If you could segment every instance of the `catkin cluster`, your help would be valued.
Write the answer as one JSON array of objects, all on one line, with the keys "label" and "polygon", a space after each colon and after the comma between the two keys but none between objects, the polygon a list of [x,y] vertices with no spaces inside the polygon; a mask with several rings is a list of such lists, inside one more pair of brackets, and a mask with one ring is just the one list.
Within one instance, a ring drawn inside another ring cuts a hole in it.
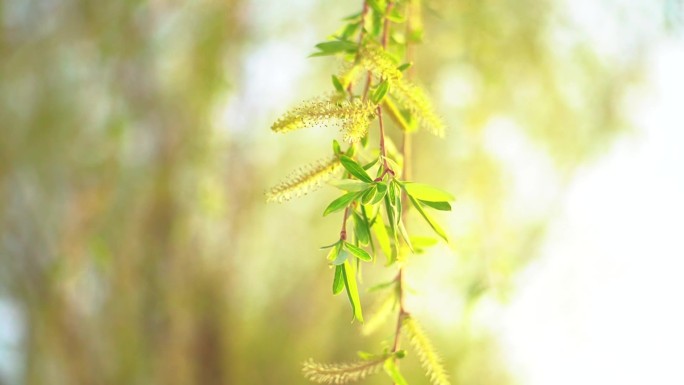
[{"label": "catkin cluster", "polygon": [[376,43],[371,41],[366,41],[360,48],[360,53],[359,58],[361,65],[370,71],[375,77],[393,80],[401,79],[402,73],[397,68],[397,64],[390,54],[384,50],[381,46]]}]

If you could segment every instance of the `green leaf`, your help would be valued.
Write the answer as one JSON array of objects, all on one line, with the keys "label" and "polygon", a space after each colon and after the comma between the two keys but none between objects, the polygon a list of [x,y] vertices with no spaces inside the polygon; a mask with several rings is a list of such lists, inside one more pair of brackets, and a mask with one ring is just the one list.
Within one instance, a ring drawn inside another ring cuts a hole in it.
[{"label": "green leaf", "polygon": [[[391,259],[389,263],[393,263],[396,259],[398,255],[398,248],[399,244],[398,239],[398,235],[397,220],[398,216],[396,211],[397,209],[390,202],[390,194],[388,193],[385,197],[385,208],[389,223],[390,234],[394,241],[392,251]],[[390,187],[390,193],[392,190]]]},{"label": "green leaf", "polygon": [[390,182],[389,186],[388,187],[387,197],[389,201],[390,204],[392,205],[396,204],[396,198],[397,192],[396,188],[393,187],[393,183]]},{"label": "green leaf", "polygon": [[340,156],[340,161],[343,166],[347,171],[358,179],[370,183],[374,181],[372,179],[361,166],[352,159],[347,156]]},{"label": "green leaf", "polygon": [[342,265],[338,265],[335,267],[335,271],[332,289],[334,295],[338,294],[343,290],[344,286],[344,282],[343,271],[344,267]]},{"label": "green leaf", "polygon": [[416,252],[420,252],[428,248],[436,245],[438,241],[435,238],[422,236],[411,236],[410,238]]},{"label": "green leaf", "polygon": [[402,220],[400,219],[398,224],[398,228],[402,237],[407,245],[411,251],[412,252],[414,252],[414,250],[407,231]]},{"label": "green leaf", "polygon": [[397,283],[397,281],[396,280],[392,280],[390,281],[377,284],[371,287],[367,290],[370,294],[370,292],[380,291],[387,288],[396,287]]},{"label": "green leaf", "polygon": [[361,24],[360,20],[358,22],[347,24],[344,28],[341,34],[340,38],[344,40],[348,39],[350,37],[354,34]]},{"label": "green leaf", "polygon": [[383,367],[388,376],[394,381],[395,385],[408,385],[405,379],[398,369],[395,362],[393,357],[387,359],[384,364]]},{"label": "green leaf", "polygon": [[362,167],[364,168],[362,169],[367,170],[374,166],[379,160],[379,158],[375,158],[375,159]]},{"label": "green leaf", "polygon": [[342,21],[353,21],[360,20],[361,18],[362,13],[361,12],[357,12],[357,13],[352,14],[342,19]]},{"label": "green leaf", "polygon": [[404,71],[411,67],[413,64],[413,62],[406,62],[408,63],[404,63],[396,68],[398,69],[398,70],[403,72]]},{"label": "green leaf", "polygon": [[386,79],[381,82],[373,92],[371,96],[371,100],[374,104],[378,104],[381,103],[388,91],[390,86],[389,80],[387,79]]},{"label": "green leaf", "polygon": [[344,250],[341,249],[341,247],[337,249],[337,253],[335,257],[332,261],[331,263],[336,266],[341,265],[346,261],[348,260],[349,254],[349,253]]},{"label": "green leaf", "polygon": [[397,8],[393,8],[392,10],[387,17],[389,20],[395,23],[402,23],[406,21],[406,19],[404,15],[397,10]]},{"label": "green leaf", "polygon": [[378,183],[377,186],[377,191],[373,199],[370,203],[370,204],[374,205],[380,202],[385,196],[387,191],[387,187],[386,184],[382,183]]},{"label": "green leaf", "polygon": [[371,188],[370,184],[362,181],[350,179],[343,179],[341,180],[333,180],[328,183],[332,186],[345,191],[355,192],[364,191]]},{"label": "green leaf", "polygon": [[342,153],[340,145],[338,141],[334,139],[333,140],[332,145],[334,154],[337,155],[341,154]]},{"label": "green leaf", "polygon": [[368,227],[368,224],[364,218],[354,211],[352,213],[354,219],[355,227],[355,234],[359,244],[364,245],[368,245],[370,242],[370,231]]},{"label": "green leaf", "polygon": [[356,51],[357,47],[357,44],[349,41],[341,40],[334,40],[320,43],[315,46],[321,52],[317,52],[309,56],[312,57],[325,56],[332,55],[343,52],[347,52],[351,53]]},{"label": "green leaf", "polygon": [[387,258],[388,264],[392,262],[392,250],[389,236],[382,220],[379,213],[375,220],[372,224],[371,227],[379,244],[380,248]]},{"label": "green leaf", "polygon": [[446,241],[449,242],[445,232],[442,228],[423,208],[421,203],[416,200],[416,199],[409,195],[409,198],[411,202],[416,209],[423,217],[435,232]]},{"label": "green leaf", "polygon": [[356,146],[349,146],[345,154],[346,156],[351,157],[355,154],[356,148]]},{"label": "green leaf", "polygon": [[368,5],[377,13],[381,15],[384,14],[385,10],[383,6],[380,4],[378,0],[366,0]]},{"label": "green leaf", "polygon": [[322,216],[326,216],[331,213],[339,211],[345,208],[362,193],[358,192],[350,192],[338,198],[331,202],[325,210]]},{"label": "green leaf", "polygon": [[368,262],[370,262],[372,259],[371,255],[361,248],[358,247],[348,242],[345,242],[345,246],[349,252],[361,260]]},{"label": "green leaf", "polygon": [[332,76],[332,82],[336,90],[343,93],[345,92],[345,90],[342,84],[337,76],[333,75]]},{"label": "green leaf", "polygon": [[373,199],[375,196],[377,191],[377,187],[373,185],[373,187],[365,191],[361,198],[362,203],[365,204],[369,204]]},{"label": "green leaf", "polygon": [[418,201],[425,205],[440,211],[451,211],[452,207],[451,206],[448,202],[434,202],[428,201],[420,200]]},{"label": "green leaf", "polygon": [[456,200],[454,196],[447,192],[438,188],[426,184],[410,182],[406,182],[402,184],[407,194],[418,200],[434,202],[440,202],[451,201]]},{"label": "green leaf", "polygon": [[363,322],[363,318],[361,306],[355,274],[355,270],[353,266],[349,261],[345,261],[343,267],[344,267],[343,274],[345,285],[350,303],[352,307],[353,315],[353,319],[357,319],[358,321]]},{"label": "green leaf", "polygon": [[367,212],[367,206],[363,205],[361,205],[361,213],[359,216],[362,220],[364,224],[364,226],[368,239],[368,244],[370,245],[372,254],[374,257],[376,254],[375,247],[371,233],[371,223],[368,217]]},{"label": "green leaf", "polygon": [[341,242],[339,240],[337,241],[332,244],[320,247],[321,250],[330,248],[336,246]]}]

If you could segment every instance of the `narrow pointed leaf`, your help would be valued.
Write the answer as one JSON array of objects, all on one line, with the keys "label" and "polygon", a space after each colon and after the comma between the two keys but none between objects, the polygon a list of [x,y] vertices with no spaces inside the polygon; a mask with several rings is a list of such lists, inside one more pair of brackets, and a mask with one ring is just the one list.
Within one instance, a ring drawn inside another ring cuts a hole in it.
[{"label": "narrow pointed leaf", "polygon": [[335,271],[332,289],[334,295],[338,294],[343,290],[344,286],[344,282],[343,271],[344,267],[342,265],[338,265],[335,267]]},{"label": "narrow pointed leaf", "polygon": [[354,226],[354,231],[359,244],[364,245],[368,245],[370,242],[370,230],[366,221],[362,216],[357,213],[358,212],[353,211],[352,215],[353,215],[355,227]]},{"label": "narrow pointed leaf", "polygon": [[393,358],[388,358],[385,362],[383,366],[384,370],[393,381],[397,385],[408,385],[404,377],[399,371]]},{"label": "narrow pointed leaf", "polygon": [[361,200],[363,204],[368,204],[372,201],[373,201],[377,191],[377,189],[374,185],[373,187],[369,189],[362,195]]},{"label": "narrow pointed leaf", "polygon": [[403,183],[403,187],[407,193],[409,195],[416,199],[424,201],[437,202],[453,201],[456,198],[451,194],[438,188],[426,184],[410,182]]},{"label": "narrow pointed leaf", "polygon": [[324,217],[331,213],[339,211],[347,207],[351,202],[357,198],[361,194],[358,192],[350,192],[336,199],[328,205],[323,214]]},{"label": "narrow pointed leaf", "polygon": [[399,220],[398,227],[399,230],[402,237],[407,245],[411,251],[411,252],[415,252],[411,242],[410,238],[402,220]]},{"label": "narrow pointed leaf", "polygon": [[409,198],[411,202],[416,209],[423,217],[435,232],[446,241],[449,242],[445,232],[441,226],[432,218],[430,214],[425,211],[421,203],[409,195]]},{"label": "narrow pointed leaf", "polygon": [[383,100],[389,89],[390,85],[389,81],[390,80],[386,79],[381,82],[373,92],[371,96],[371,100],[374,104],[378,104]]},{"label": "narrow pointed leaf", "polygon": [[343,267],[344,267],[343,274],[346,289],[350,303],[352,307],[353,315],[353,319],[357,319],[358,321],[363,322],[363,318],[361,306],[355,274],[355,270],[353,266],[349,261],[345,261]]},{"label": "narrow pointed leaf", "polygon": [[335,88],[338,92],[345,92],[344,87],[337,76],[333,75],[332,76],[332,82]]},{"label": "narrow pointed leaf", "polygon": [[379,213],[375,220],[371,226],[380,247],[380,248],[387,258],[388,265],[392,260],[392,250],[389,236],[382,220],[381,215],[380,217]]},{"label": "narrow pointed leaf", "polygon": [[451,211],[452,207],[451,206],[448,202],[433,202],[429,201],[419,200],[421,203],[434,209],[442,211]]},{"label": "narrow pointed leaf", "polygon": [[365,190],[371,187],[370,184],[362,181],[350,179],[343,179],[341,180],[334,180],[328,183],[332,186],[345,191],[354,192]]},{"label": "narrow pointed leaf", "polygon": [[347,156],[340,156],[340,161],[344,168],[351,174],[360,180],[369,183],[373,181],[372,179],[361,166],[352,159]]},{"label": "narrow pointed leaf", "polygon": [[334,258],[331,263],[336,266],[342,265],[346,261],[348,260],[349,254],[347,251],[343,250],[339,250]]},{"label": "narrow pointed leaf", "polygon": [[368,262],[372,260],[372,259],[371,255],[361,248],[358,247],[350,243],[346,242],[345,241],[345,246],[349,252],[361,260],[366,261]]}]

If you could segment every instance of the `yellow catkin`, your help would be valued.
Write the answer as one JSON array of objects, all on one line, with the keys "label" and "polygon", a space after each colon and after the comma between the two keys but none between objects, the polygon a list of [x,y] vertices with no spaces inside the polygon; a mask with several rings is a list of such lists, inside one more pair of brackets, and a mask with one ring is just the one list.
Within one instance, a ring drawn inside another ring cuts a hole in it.
[{"label": "yellow catkin", "polygon": [[284,133],[299,129],[317,126],[331,126],[338,127],[343,134],[345,140],[351,142],[357,142],[366,135],[369,125],[375,114],[375,108],[371,103],[361,101],[357,99],[350,101],[346,100],[316,99],[305,103],[289,111],[276,121],[271,128],[274,132]]},{"label": "yellow catkin", "polygon": [[447,375],[440,358],[429,339],[420,326],[411,316],[407,316],[402,322],[403,330],[407,335],[413,347],[416,351],[417,355],[422,366],[433,385],[450,385]]},{"label": "yellow catkin", "polygon": [[360,48],[359,59],[362,66],[363,66],[375,76],[379,78],[394,80],[402,78],[402,73],[397,68],[397,64],[390,54],[383,49],[379,44],[371,41],[365,41]]},{"label": "yellow catkin", "polygon": [[362,326],[361,330],[363,335],[368,336],[380,328],[389,317],[391,315],[397,304],[397,297],[392,293],[379,301],[373,314]]},{"label": "yellow catkin", "polygon": [[410,111],[420,122],[420,126],[434,135],[440,137],[444,137],[445,127],[442,121],[434,111],[431,101],[420,87],[407,81],[400,79],[392,84],[390,91],[390,95],[402,106]]},{"label": "yellow catkin", "polygon": [[368,361],[361,361],[349,363],[337,363],[325,364],[317,363],[310,359],[304,362],[302,370],[304,377],[313,382],[324,384],[343,384],[358,381],[368,376],[377,372],[382,366],[387,357],[382,356],[377,359]]},{"label": "yellow catkin", "polygon": [[283,202],[306,194],[317,189],[333,175],[342,167],[336,156],[331,158],[323,159],[308,165],[301,167],[293,172],[281,182],[269,190],[266,194],[267,202]]}]

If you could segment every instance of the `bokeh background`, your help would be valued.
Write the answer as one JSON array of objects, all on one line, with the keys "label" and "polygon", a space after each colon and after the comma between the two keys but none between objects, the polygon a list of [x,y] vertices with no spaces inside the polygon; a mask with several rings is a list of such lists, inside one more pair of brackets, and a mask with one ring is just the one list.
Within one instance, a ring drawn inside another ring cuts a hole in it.
[{"label": "bokeh background", "polygon": [[[265,204],[263,192],[297,166],[326,156],[336,132],[317,127],[283,136],[269,132],[270,123],[298,101],[330,91],[329,75],[340,68],[332,58],[307,59],[314,45],[336,30],[342,17],[360,10],[361,1],[173,0],[3,0],[0,9],[0,384],[304,384],[299,365],[309,357],[324,361],[353,360],[356,350],[374,350],[392,335],[392,321],[375,335],[363,337],[351,319],[346,297],[330,295],[331,272],[319,247],[334,240],[340,218],[321,218],[322,207],[337,194],[332,187],[284,204]],[[415,52],[415,75],[430,92],[449,129],[445,140],[418,135],[413,168],[417,179],[443,187],[458,196],[453,212],[440,216],[452,241],[410,261],[407,272],[412,291],[407,305],[434,339],[454,384],[682,384],[684,348],[683,314],[684,144],[682,104],[684,100],[684,6],[680,0],[524,0],[518,1],[424,0],[425,42]],[[426,384],[411,354],[402,363],[411,384]],[[379,268],[366,270],[364,288],[381,281],[388,273]],[[375,296],[363,295],[364,306],[371,311]],[[390,383],[378,376],[364,383]]]}]

